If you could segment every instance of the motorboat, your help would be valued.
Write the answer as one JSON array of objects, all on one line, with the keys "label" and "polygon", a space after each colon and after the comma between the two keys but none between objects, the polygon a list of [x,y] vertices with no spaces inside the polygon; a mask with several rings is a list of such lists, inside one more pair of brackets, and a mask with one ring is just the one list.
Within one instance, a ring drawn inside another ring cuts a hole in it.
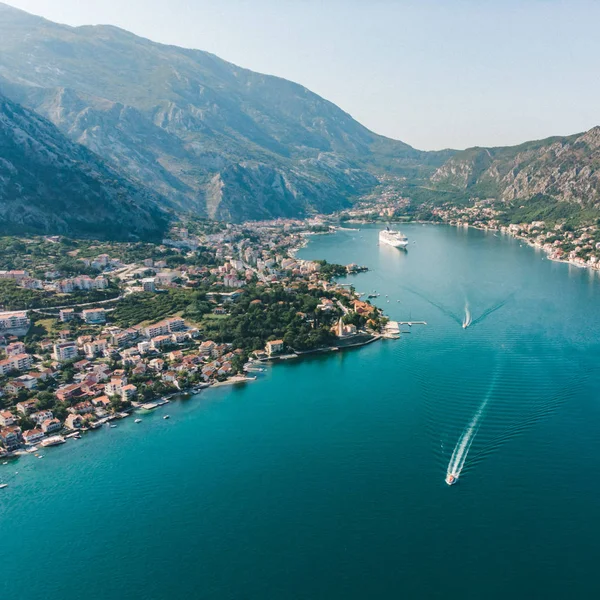
[{"label": "motorboat", "polygon": [[458,475],[450,473],[447,473],[445,480],[446,483],[450,486],[456,484],[458,481]]},{"label": "motorboat", "polygon": [[138,418],[133,422],[137,423],[141,423],[142,421],[142,419]]}]

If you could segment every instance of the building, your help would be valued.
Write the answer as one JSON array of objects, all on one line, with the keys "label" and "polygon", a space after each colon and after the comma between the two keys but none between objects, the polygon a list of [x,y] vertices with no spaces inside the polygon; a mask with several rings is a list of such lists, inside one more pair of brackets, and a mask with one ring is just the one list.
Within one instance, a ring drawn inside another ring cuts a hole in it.
[{"label": "building", "polygon": [[136,397],[137,393],[137,388],[134,384],[129,384],[122,387],[121,392],[121,398],[123,402],[130,401]]},{"label": "building", "polygon": [[43,439],[45,435],[43,431],[39,428],[35,428],[24,432],[22,436],[25,443],[28,444],[33,445]]},{"label": "building", "polygon": [[73,359],[78,356],[78,350],[77,345],[73,342],[65,342],[54,345],[53,354],[53,358],[58,361],[65,361]]},{"label": "building", "polygon": [[333,328],[333,331],[336,336],[340,338],[349,337],[357,334],[357,329],[355,325],[351,324],[344,324],[341,316],[338,322]]},{"label": "building", "polygon": [[28,400],[21,402],[17,403],[16,407],[18,412],[26,416],[30,414],[35,411],[36,404],[36,400],[30,399],[32,400]]},{"label": "building", "polygon": [[7,345],[5,349],[7,356],[11,357],[20,354],[26,353],[26,348],[24,342],[14,342]]},{"label": "building", "polygon": [[103,353],[106,349],[108,345],[106,340],[100,339],[85,343],[83,346],[84,353],[86,357],[91,359],[98,355]]},{"label": "building", "polygon": [[152,349],[157,350],[166,345],[172,343],[171,335],[161,335],[154,337],[151,341],[151,345]]},{"label": "building", "polygon": [[6,375],[12,371],[22,371],[27,370],[31,367],[33,360],[31,356],[27,354],[19,354],[0,361],[0,376]]},{"label": "building", "polygon": [[17,420],[14,414],[9,411],[1,411],[0,414],[0,426],[4,427],[14,425],[17,421]]},{"label": "building", "polygon": [[83,418],[78,414],[69,414],[65,421],[65,425],[70,429],[80,429],[83,425]]},{"label": "building", "polygon": [[156,292],[156,288],[155,279],[153,278],[145,278],[141,280],[142,287],[144,291],[144,292],[148,292],[152,293]]},{"label": "building", "polygon": [[55,433],[61,430],[62,426],[61,422],[57,419],[53,418],[54,419],[49,419],[45,421],[41,424],[41,429],[44,433],[48,434]]},{"label": "building", "polygon": [[0,335],[8,333],[13,333],[16,335],[24,335],[30,327],[31,322],[27,315],[27,311],[15,311],[13,312],[0,312]]},{"label": "building", "polygon": [[84,321],[88,324],[104,324],[106,321],[106,312],[104,308],[96,308],[92,309],[87,309],[82,311],[82,317]]},{"label": "building", "polygon": [[68,322],[74,319],[75,315],[75,311],[71,308],[66,308],[68,309],[61,309],[59,313],[59,317],[61,322]]},{"label": "building", "polygon": [[276,340],[272,341],[268,341],[265,348],[268,356],[282,352],[284,348],[284,344],[283,340]]},{"label": "building", "polygon": [[45,421],[53,418],[53,413],[49,410],[42,410],[37,412],[32,413],[30,417],[32,421],[34,421],[37,425],[41,425]]},{"label": "building", "polygon": [[94,408],[91,402],[87,401],[83,401],[73,406],[68,409],[71,414],[81,415],[93,413]]},{"label": "building", "polygon": [[11,426],[0,429],[0,440],[8,451],[12,451],[18,449],[21,444],[21,429],[16,426]]}]

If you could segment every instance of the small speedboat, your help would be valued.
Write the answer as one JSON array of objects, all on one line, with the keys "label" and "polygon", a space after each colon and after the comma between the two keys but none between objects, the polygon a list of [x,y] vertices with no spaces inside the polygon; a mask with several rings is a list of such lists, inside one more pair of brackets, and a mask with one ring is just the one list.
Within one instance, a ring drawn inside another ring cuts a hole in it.
[{"label": "small speedboat", "polygon": [[137,420],[136,418],[134,422],[137,423],[141,423],[142,421],[142,419],[138,418]]},{"label": "small speedboat", "polygon": [[0,489],[4,489],[4,488],[8,487],[8,484],[6,483],[0,483]]},{"label": "small speedboat", "polygon": [[111,423],[110,428],[117,428],[117,425],[112,424]]},{"label": "small speedboat", "polygon": [[164,415],[163,418],[164,419],[166,420],[170,418],[170,416],[168,415]]},{"label": "small speedboat", "polygon": [[458,481],[458,475],[453,474],[451,473],[447,473],[447,475],[445,479],[445,482],[450,486],[456,484]]}]

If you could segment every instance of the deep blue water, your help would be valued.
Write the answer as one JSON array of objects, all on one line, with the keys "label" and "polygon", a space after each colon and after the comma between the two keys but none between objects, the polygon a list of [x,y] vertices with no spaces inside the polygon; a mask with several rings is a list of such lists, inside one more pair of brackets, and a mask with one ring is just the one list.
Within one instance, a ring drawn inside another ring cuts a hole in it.
[{"label": "deep blue water", "polygon": [[[193,399],[168,406],[169,422],[158,411],[137,424],[130,421],[45,452],[43,461],[30,457],[0,468],[0,478],[11,485],[0,493],[0,598],[63,600],[200,598],[204,599],[523,598],[588,598],[598,596],[600,433],[599,365],[600,278],[593,273],[545,260],[542,254],[512,239],[472,230],[414,225],[402,228],[412,242],[407,253],[377,245],[376,227],[315,237],[299,256],[368,265],[372,271],[347,279],[360,291],[382,293],[375,301],[394,319],[427,321],[427,326],[415,326],[398,341],[383,341],[361,349],[275,365],[261,380],[243,387],[210,390]],[[478,414],[459,484],[449,488],[443,481],[454,447]],[[467,303],[474,321],[468,329],[461,328]]]}]

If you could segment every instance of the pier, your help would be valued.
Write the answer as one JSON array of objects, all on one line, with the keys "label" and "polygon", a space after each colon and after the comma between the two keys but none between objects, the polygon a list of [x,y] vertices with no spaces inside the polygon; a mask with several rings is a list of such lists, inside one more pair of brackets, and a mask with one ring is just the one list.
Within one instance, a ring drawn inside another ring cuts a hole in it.
[{"label": "pier", "polygon": [[398,324],[401,325],[407,325],[410,327],[412,327],[414,325],[427,325],[427,322],[423,321],[399,321]]}]

